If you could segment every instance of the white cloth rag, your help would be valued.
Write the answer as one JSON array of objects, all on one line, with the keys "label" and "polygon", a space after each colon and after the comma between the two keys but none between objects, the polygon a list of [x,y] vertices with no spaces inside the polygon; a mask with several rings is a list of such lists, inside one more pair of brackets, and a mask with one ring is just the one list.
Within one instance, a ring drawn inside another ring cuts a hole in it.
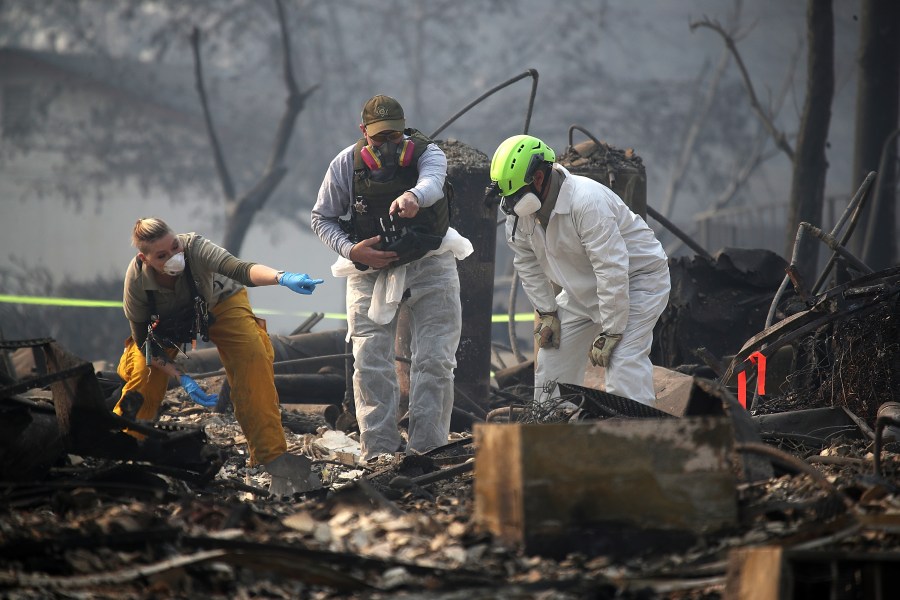
[{"label": "white cloth rag", "polygon": [[[378,324],[387,324],[392,320],[398,308],[404,292],[406,288],[405,283],[408,263],[399,266],[379,271],[377,280],[374,286],[372,299],[368,313],[368,317]],[[475,251],[471,242],[460,234],[454,228],[450,227],[444,237],[440,247],[427,253],[423,258],[448,252],[452,252],[457,260],[463,260]],[[346,277],[360,272],[349,259],[340,256],[331,268],[333,277]]]}]

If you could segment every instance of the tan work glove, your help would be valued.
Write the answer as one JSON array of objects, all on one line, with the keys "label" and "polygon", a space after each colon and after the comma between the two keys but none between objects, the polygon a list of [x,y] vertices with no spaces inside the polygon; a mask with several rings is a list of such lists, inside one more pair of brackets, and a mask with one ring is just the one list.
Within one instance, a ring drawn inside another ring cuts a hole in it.
[{"label": "tan work glove", "polygon": [[601,333],[595,339],[591,347],[589,354],[590,359],[593,366],[597,366],[608,367],[610,362],[611,355],[615,347],[622,340],[623,334],[613,334]]},{"label": "tan work glove", "polygon": [[561,324],[556,311],[545,313],[538,312],[539,319],[534,332],[535,340],[539,348],[554,348],[558,349],[560,345],[560,330]]}]

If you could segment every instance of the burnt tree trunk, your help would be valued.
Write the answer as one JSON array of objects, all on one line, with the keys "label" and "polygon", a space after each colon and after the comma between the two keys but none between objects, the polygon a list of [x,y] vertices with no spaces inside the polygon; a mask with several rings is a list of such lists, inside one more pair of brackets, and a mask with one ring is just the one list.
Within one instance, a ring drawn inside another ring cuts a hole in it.
[{"label": "burnt tree trunk", "polygon": [[896,163],[896,136],[891,135],[898,127],[898,105],[900,101],[900,4],[895,0],[861,0],[860,41],[857,60],[859,67],[856,111],[856,129],[853,170],[854,176],[853,185],[858,185],[870,171],[877,171],[877,181],[873,195],[865,208],[856,232],[849,242],[850,251],[877,271],[894,263],[897,250],[894,232],[897,176]]},{"label": "burnt tree trunk", "polygon": [[[821,225],[825,180],[828,166],[825,151],[831,115],[831,107],[834,89],[834,29],[832,0],[808,0],[807,9],[808,54],[806,95],[794,158],[787,236],[786,256],[791,256],[798,225],[803,222]],[[803,266],[805,278],[815,277],[819,243],[813,236],[807,236],[798,250],[798,264]]]}]

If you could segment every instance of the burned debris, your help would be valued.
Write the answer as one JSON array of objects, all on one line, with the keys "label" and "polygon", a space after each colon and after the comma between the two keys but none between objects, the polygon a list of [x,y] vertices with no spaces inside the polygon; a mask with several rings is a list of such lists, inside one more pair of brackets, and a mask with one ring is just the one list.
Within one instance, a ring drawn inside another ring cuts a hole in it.
[{"label": "burned debris", "polygon": [[[0,546],[6,564],[0,582],[9,598],[247,594],[317,597],[452,597],[461,590],[477,590],[492,597],[535,597],[552,589],[561,597],[733,597],[754,597],[763,589],[791,589],[794,597],[813,597],[850,581],[881,589],[884,599],[897,592],[886,575],[897,561],[897,404],[891,401],[896,385],[899,272],[894,269],[854,279],[814,297],[811,308],[786,317],[749,339],[725,366],[723,383],[697,376],[675,413],[656,414],[594,388],[566,385],[560,398],[577,408],[554,425],[526,423],[528,410],[515,386],[493,391],[494,409],[510,418],[475,426],[475,436],[460,431],[457,440],[424,456],[383,456],[377,463],[359,465],[352,431],[342,431],[322,415],[315,432],[289,433],[290,449],[310,456],[326,487],[297,498],[269,497],[265,471],[247,464],[240,431],[229,412],[214,412],[190,403],[177,387],[167,394],[165,415],[158,424],[124,423],[105,414],[106,399],[92,367],[49,340],[3,342],[7,351],[40,353],[43,371],[23,378],[5,372],[2,404],[3,513]],[[757,412],[750,413],[737,402],[736,370],[753,367],[743,359],[765,345],[771,355],[766,374],[789,373],[783,380],[768,380]],[[343,412],[342,393],[337,388],[316,398]],[[199,379],[212,392],[223,389],[221,375]],[[124,425],[148,434],[143,444],[120,432]],[[314,367],[295,355],[281,361],[309,371]],[[331,344],[322,356],[339,354]]]}]

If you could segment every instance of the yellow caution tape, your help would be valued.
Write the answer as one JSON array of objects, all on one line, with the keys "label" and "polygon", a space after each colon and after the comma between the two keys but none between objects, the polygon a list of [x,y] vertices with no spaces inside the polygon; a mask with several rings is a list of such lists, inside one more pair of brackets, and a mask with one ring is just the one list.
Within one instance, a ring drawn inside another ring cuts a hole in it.
[{"label": "yellow caution tape", "polygon": [[36,305],[76,307],[99,307],[108,308],[121,307],[122,303],[118,301],[112,301],[81,299],[58,298],[48,297],[25,296],[11,295],[0,295],[0,302]]},{"label": "yellow caution tape", "polygon": [[[0,294],[0,302],[5,303],[52,306],[94,308],[122,308],[122,301],[116,301],[47,297],[12,295]],[[308,311],[284,311],[269,309],[253,308],[254,312],[260,315],[289,315],[307,317],[315,313]],[[534,320],[534,313],[518,313],[514,315],[514,322],[530,322]],[[503,323],[509,320],[507,314],[496,314],[491,317],[491,323]],[[323,313],[326,319],[346,320],[346,314],[338,313]]]}]

